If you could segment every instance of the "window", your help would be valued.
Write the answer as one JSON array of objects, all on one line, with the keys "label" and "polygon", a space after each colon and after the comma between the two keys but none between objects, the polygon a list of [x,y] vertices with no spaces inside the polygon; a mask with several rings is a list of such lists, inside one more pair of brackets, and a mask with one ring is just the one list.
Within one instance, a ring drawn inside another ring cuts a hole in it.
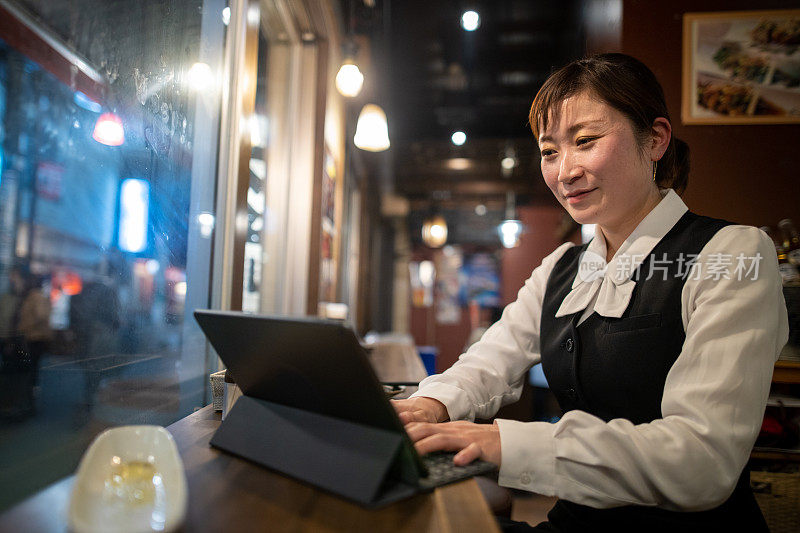
[{"label": "window", "polygon": [[189,0],[134,2],[24,0],[0,3],[0,296],[0,510],[72,471],[92,438],[107,426],[135,423],[169,424],[207,403],[207,375],[217,362],[206,354],[205,342],[191,315],[192,309],[210,306],[211,249],[217,214],[214,207],[226,26],[223,1]]}]

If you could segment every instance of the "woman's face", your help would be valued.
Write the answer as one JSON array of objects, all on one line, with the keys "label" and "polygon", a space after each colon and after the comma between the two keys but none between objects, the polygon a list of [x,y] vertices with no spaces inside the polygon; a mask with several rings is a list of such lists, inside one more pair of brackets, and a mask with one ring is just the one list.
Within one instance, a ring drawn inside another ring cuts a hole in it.
[{"label": "woman's face", "polygon": [[541,169],[546,183],[561,204],[579,224],[593,223],[612,230],[622,228],[636,218],[652,200],[658,189],[652,178],[652,162],[647,151],[642,149],[629,119],[612,107],[586,93],[581,93],[563,101],[555,113],[549,114],[547,130],[541,131],[538,141],[542,156]]}]

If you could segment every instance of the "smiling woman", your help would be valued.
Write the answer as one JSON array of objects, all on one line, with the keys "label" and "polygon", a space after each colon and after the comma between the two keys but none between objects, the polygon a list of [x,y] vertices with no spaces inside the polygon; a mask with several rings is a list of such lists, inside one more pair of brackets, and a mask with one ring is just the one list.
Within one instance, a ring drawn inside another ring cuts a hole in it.
[{"label": "smiling woman", "polygon": [[[548,79],[533,102],[529,120],[541,150],[543,179],[561,204],[577,222],[597,224],[595,238],[580,247],[567,242],[545,258],[495,324],[445,373],[427,378],[412,398],[394,403],[420,452],[445,449],[458,452],[454,461],[464,463],[480,458],[500,465],[499,484],[560,498],[538,531],[768,531],[750,488],[746,461],[759,430],[774,361],[788,337],[788,324],[772,241],[758,229],[691,213],[678,195],[687,186],[688,148],[674,137],[661,88],[651,71],[637,59],[619,54],[606,54],[568,64]],[[492,418],[501,406],[518,400],[527,370],[539,361],[564,414],[557,423],[498,420],[492,425],[471,423],[476,418]],[[526,524],[502,524],[515,531],[530,529]]]},{"label": "smiling woman", "polygon": [[598,223],[608,242],[607,261],[611,258],[624,240],[661,199],[653,170],[656,161],[661,158],[670,140],[670,124],[663,116],[654,120],[650,135],[642,141],[635,133],[631,122],[621,113],[589,93],[583,92],[563,100],[558,108],[550,112],[549,126],[541,134],[539,142],[542,153],[541,166],[545,182],[568,213],[580,224]]},{"label": "smiling woman", "polygon": [[660,85],[648,68],[633,58],[620,54],[606,54],[603,60],[586,60],[572,63],[548,79],[533,102],[529,118],[542,154],[541,166],[545,181],[561,204],[578,223],[596,223],[600,225],[608,242],[608,262],[624,240],[660,200],[659,188],[673,188],[680,192],[686,187],[688,176],[688,146],[671,136],[671,125]]}]

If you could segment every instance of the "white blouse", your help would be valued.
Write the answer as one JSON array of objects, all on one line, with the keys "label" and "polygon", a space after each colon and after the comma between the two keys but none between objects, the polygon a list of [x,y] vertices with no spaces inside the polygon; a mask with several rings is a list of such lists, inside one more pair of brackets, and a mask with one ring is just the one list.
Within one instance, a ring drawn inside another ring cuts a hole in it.
[{"label": "white blouse", "polygon": [[[686,336],[681,353],[667,375],[661,404],[662,418],[638,426],[625,419],[605,421],[578,409],[567,413],[556,423],[498,420],[501,443],[500,484],[599,508],[632,504],[684,511],[712,509],[725,501],[732,492],[760,430],[775,360],[788,338],[788,320],[773,242],[766,234],[751,226],[731,225],[720,229],[696,257],[685,258],[689,274],[682,291],[682,320]],[[415,396],[433,397],[446,405],[451,420],[492,417],[501,406],[518,400],[530,367],[540,361],[540,328],[543,296],[550,271],[572,243],[565,243],[544,259],[519,291],[517,300],[506,307],[500,320],[447,371],[424,380]],[[556,317],[583,311],[581,322],[594,312],[606,317],[620,317],[628,306],[635,281],[629,279],[635,269],[688,209],[675,191],[666,190],[660,203],[645,217],[606,266],[606,245],[600,231],[587,248],[569,294],[564,298]],[[657,261],[652,261],[651,275],[659,275]]]}]

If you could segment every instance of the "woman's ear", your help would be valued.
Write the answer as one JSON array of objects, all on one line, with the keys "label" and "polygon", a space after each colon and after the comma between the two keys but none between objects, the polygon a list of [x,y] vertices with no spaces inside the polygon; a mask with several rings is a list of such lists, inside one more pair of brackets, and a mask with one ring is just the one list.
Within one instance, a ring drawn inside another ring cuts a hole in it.
[{"label": "woman's ear", "polygon": [[672,129],[669,120],[663,117],[659,117],[654,120],[651,130],[652,134],[652,139],[650,148],[651,152],[650,155],[652,161],[659,161],[666,151],[670,142],[672,134]]}]

